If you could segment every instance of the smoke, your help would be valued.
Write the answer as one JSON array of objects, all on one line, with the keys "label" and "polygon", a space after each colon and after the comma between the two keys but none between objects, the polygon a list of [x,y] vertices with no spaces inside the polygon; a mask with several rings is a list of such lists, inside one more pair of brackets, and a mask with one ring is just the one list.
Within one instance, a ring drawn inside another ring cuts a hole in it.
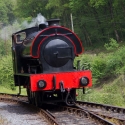
[{"label": "smoke", "polygon": [[3,27],[0,31],[0,38],[4,40],[10,40],[13,33],[17,31],[21,30],[20,27],[19,23],[16,21],[12,24],[14,25],[10,25]]},{"label": "smoke", "polygon": [[26,21],[23,22],[22,25],[24,28],[28,28],[32,27],[37,26],[42,23],[46,23],[46,18],[43,16],[42,15],[40,12],[38,15],[37,13],[37,17],[32,19],[31,23],[29,23]]},{"label": "smoke", "polygon": [[0,38],[4,40],[10,40],[13,33],[14,33],[23,29],[32,27],[37,26],[42,23],[46,23],[47,25],[46,19],[43,15],[42,17],[42,14],[38,13],[40,14],[37,14],[37,17],[32,19],[31,23],[29,23],[26,21],[25,21],[21,24],[20,24],[16,21],[12,24],[14,25],[9,25],[5,27],[3,27],[0,31]]}]

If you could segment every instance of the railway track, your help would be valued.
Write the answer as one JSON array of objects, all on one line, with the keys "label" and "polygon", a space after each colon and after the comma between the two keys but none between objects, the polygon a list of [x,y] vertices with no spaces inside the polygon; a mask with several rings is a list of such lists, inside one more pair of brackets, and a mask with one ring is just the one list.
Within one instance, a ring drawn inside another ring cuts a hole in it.
[{"label": "railway track", "polygon": [[[124,125],[125,118],[124,115],[125,111],[123,108],[115,107],[114,108],[110,106],[101,104],[100,105],[95,103],[83,102],[78,101],[76,102],[76,106],[74,107],[61,106],[54,104],[49,104],[47,105],[42,109],[29,104],[26,96],[20,96],[8,94],[0,93],[0,101],[13,101],[18,103],[26,107],[30,107],[33,109],[38,110],[40,116],[45,118],[49,124],[54,125],[65,125],[69,124],[76,125]],[[110,113],[118,113],[116,114],[120,116],[119,117],[115,117]]]},{"label": "railway track", "polygon": [[58,124],[53,117],[44,110],[37,107],[28,103],[28,101],[27,96],[23,96],[21,94],[20,96],[12,94],[0,93],[0,101],[5,102],[3,101],[7,102],[5,101],[12,103],[10,102],[15,102],[19,104],[24,106],[25,107],[30,108],[32,110],[33,109],[37,111],[39,115],[40,117],[41,115],[41,119],[46,119],[46,121],[44,121],[45,124],[50,125],[58,125]]},{"label": "railway track", "polygon": [[83,109],[91,112],[104,118],[105,119],[106,119],[110,121],[116,125],[125,125],[125,108],[123,108],[115,106],[108,105],[104,104],[100,104],[88,102],[83,102],[77,101],[76,104],[80,109]]}]

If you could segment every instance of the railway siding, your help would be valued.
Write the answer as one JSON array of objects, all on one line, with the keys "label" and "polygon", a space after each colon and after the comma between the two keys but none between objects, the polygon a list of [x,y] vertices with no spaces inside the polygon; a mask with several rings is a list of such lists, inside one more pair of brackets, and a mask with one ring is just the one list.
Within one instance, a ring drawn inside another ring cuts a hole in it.
[{"label": "railway siding", "polygon": [[89,102],[83,102],[77,101],[76,104],[77,105],[82,109],[89,111],[90,111],[90,112],[102,117],[103,118],[108,120],[109,121],[110,121],[116,125],[125,125],[125,108],[123,108],[115,106],[108,105],[102,104],[93,103]]}]

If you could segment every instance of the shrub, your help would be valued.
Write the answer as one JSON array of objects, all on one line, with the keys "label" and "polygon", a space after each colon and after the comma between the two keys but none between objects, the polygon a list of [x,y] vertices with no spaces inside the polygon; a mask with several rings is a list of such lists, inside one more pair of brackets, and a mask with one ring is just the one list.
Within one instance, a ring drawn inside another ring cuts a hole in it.
[{"label": "shrub", "polygon": [[106,72],[107,76],[112,76],[116,75],[118,71],[120,68],[121,63],[120,60],[121,60],[118,56],[117,58],[117,54],[116,56],[112,55],[111,55],[107,58],[106,67]]},{"label": "shrub", "polygon": [[112,50],[117,49],[119,45],[115,39],[111,38],[110,38],[109,42],[110,41],[109,43],[105,43],[104,47],[108,50]]},{"label": "shrub", "polygon": [[106,75],[105,73],[106,63],[105,58],[104,58],[100,56],[98,57],[96,57],[93,61],[91,65],[91,67],[92,73],[94,78],[101,79]]},{"label": "shrub", "polygon": [[12,66],[13,68],[12,63],[12,59],[11,55],[9,55],[2,57],[2,59],[0,61],[0,83],[1,85],[11,89],[14,90],[15,88],[13,82],[14,84],[13,77],[13,71]]}]

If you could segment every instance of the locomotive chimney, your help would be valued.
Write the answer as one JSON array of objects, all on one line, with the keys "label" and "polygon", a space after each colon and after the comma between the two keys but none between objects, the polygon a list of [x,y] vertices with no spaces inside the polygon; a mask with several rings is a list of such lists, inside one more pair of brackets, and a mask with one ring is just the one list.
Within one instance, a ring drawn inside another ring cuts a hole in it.
[{"label": "locomotive chimney", "polygon": [[59,25],[60,19],[49,19],[51,20],[47,20],[48,24],[48,26],[50,26]]}]

